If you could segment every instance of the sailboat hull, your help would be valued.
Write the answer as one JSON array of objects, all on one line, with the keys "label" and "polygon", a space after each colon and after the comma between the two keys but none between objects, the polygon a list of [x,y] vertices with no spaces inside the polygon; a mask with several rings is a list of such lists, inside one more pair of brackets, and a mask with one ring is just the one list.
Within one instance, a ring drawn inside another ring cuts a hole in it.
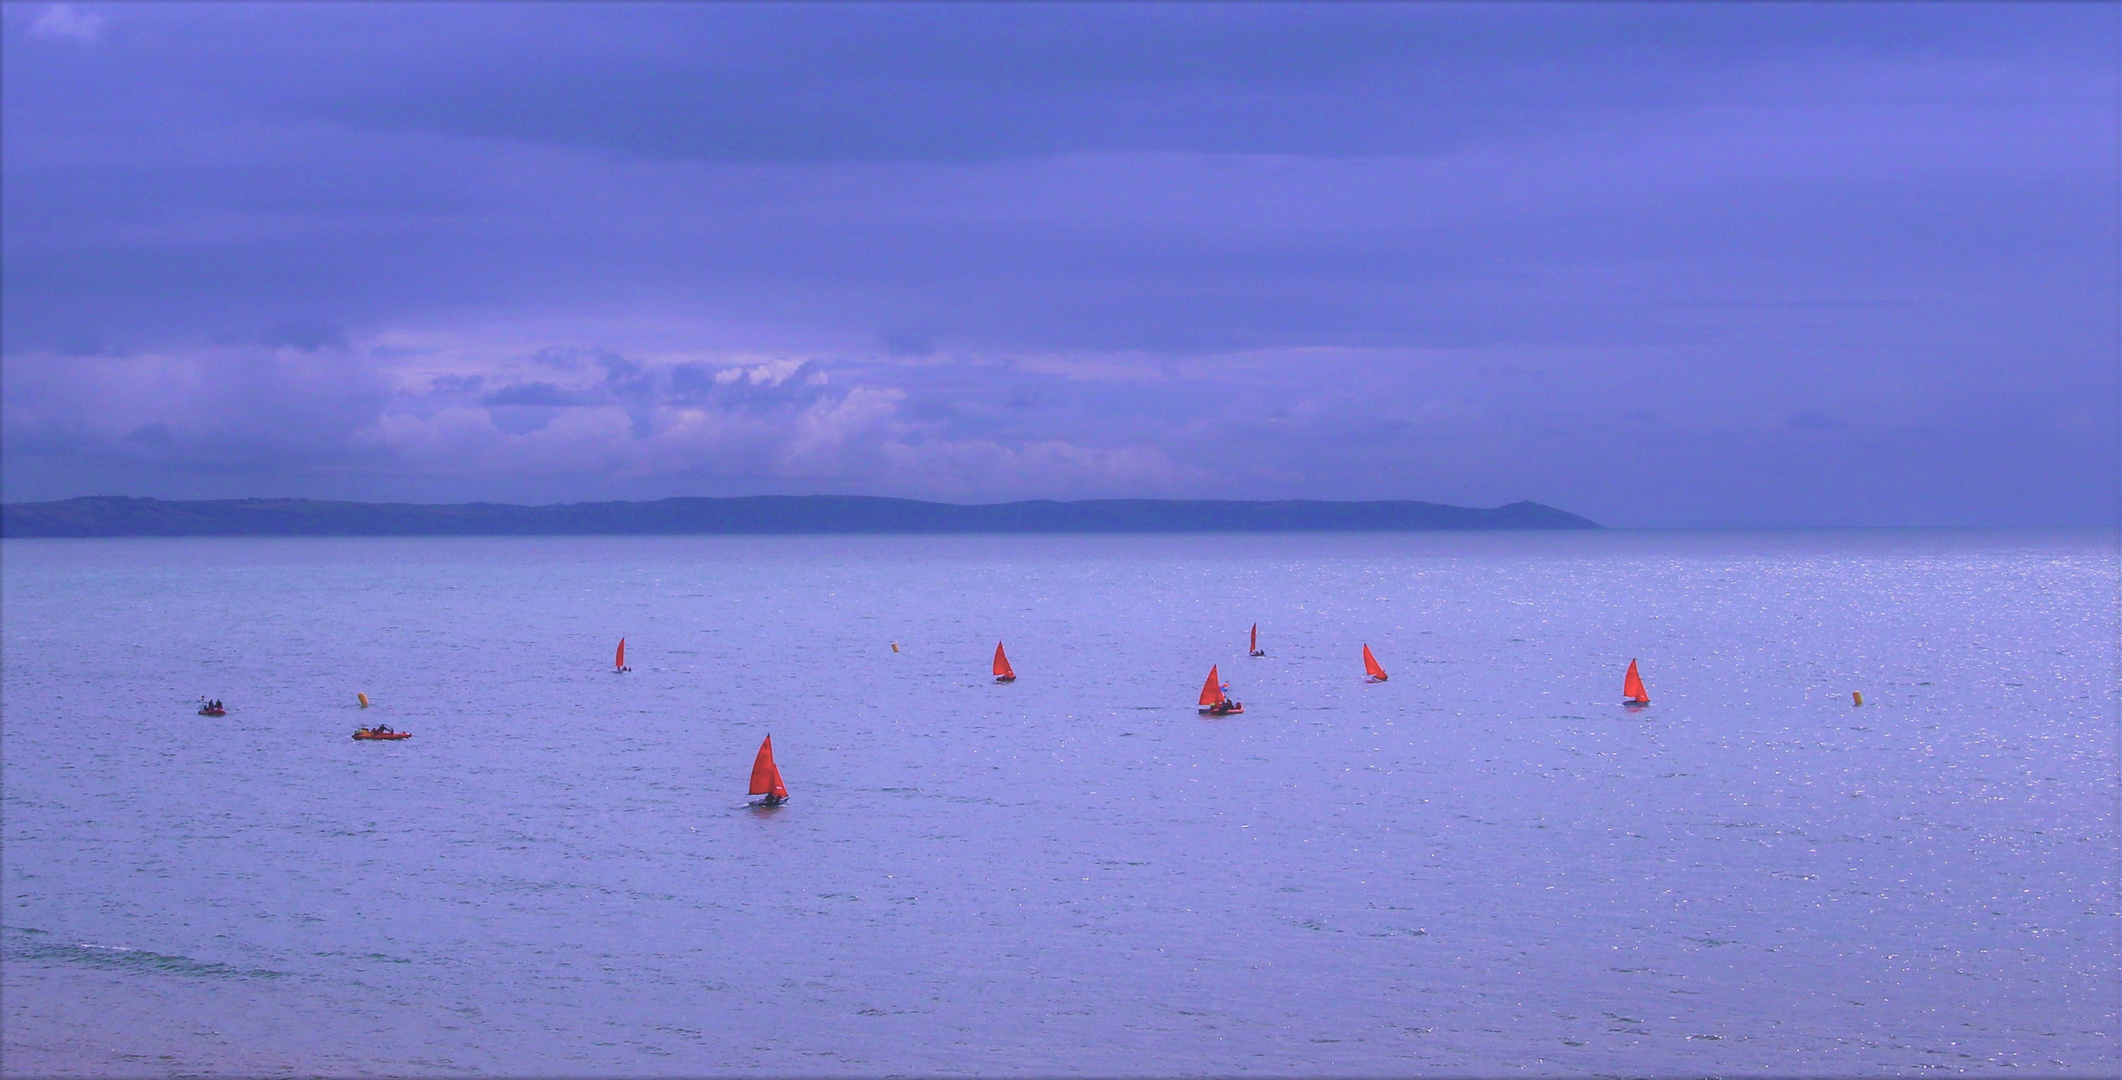
[{"label": "sailboat hull", "polygon": [[1226,705],[1218,705],[1199,708],[1198,713],[1204,716],[1225,716],[1242,714],[1245,710],[1242,703],[1232,702]]},{"label": "sailboat hull", "polygon": [[1014,675],[1007,675],[1005,676],[995,676],[994,681],[998,683],[1011,683],[1017,680]]}]

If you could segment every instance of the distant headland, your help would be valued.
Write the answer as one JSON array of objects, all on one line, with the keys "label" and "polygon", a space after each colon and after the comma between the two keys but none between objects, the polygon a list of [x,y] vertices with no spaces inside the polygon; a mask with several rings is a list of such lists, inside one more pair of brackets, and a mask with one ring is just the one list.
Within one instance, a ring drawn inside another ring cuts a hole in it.
[{"label": "distant headland", "polygon": [[1322,531],[1597,529],[1603,527],[1577,515],[1526,500],[1487,510],[1405,500],[1356,502],[1105,499],[1066,502],[1046,500],[966,505],[881,497],[810,495],[595,502],[532,506],[488,503],[438,505],[273,499],[178,501],[123,497],[93,497],[0,506],[0,536],[17,538],[180,536],[343,536],[970,533],[1236,533]]}]

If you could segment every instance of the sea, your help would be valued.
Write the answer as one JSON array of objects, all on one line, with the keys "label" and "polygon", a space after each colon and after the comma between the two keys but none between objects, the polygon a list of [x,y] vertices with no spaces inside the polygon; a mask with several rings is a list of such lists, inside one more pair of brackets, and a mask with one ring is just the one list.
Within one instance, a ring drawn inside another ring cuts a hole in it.
[{"label": "sea", "polygon": [[[2122,1072],[2121,549],[2114,531],[1618,531],[1247,535],[111,539],[0,542],[0,792],[5,1070],[9,1075],[1773,1075],[2079,1075]],[[753,756],[769,734],[791,799],[773,810],[747,805]],[[1212,664],[1245,713],[1209,719],[1195,705]],[[1652,703],[1624,708],[1620,682],[1635,659]],[[401,742],[351,740],[369,723],[413,733]],[[991,679],[998,641],[1020,678]],[[1365,644],[1391,677],[1364,681]]]}]

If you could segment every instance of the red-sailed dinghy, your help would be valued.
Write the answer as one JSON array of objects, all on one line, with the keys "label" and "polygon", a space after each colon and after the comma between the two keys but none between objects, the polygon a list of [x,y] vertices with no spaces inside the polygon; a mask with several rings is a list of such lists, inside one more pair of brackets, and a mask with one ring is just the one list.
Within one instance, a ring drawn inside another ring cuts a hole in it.
[{"label": "red-sailed dinghy", "polygon": [[1228,697],[1222,684],[1217,666],[1212,666],[1199,698],[1199,714],[1211,716],[1225,716],[1244,713],[1244,707],[1242,703]]},{"label": "red-sailed dinghy", "polygon": [[1362,649],[1362,657],[1368,681],[1373,682],[1384,682],[1388,680],[1388,675],[1378,662],[1366,643]]},{"label": "red-sailed dinghy", "polygon": [[1624,682],[1624,704],[1639,707],[1648,705],[1650,700],[1638,669],[1637,661],[1632,658],[1625,673]]},{"label": "red-sailed dinghy", "polygon": [[625,664],[625,638],[621,637],[618,643],[614,661],[614,673],[624,673],[632,670]]},{"label": "red-sailed dinghy", "polygon": [[1016,676],[1006,656],[1002,643],[998,641],[993,660],[993,673],[995,681],[999,683],[1015,682]]},{"label": "red-sailed dinghy", "polygon": [[779,806],[788,799],[788,793],[774,759],[770,735],[764,739],[755,759],[750,782],[749,794],[766,796],[751,806]]},{"label": "red-sailed dinghy", "polygon": [[1258,647],[1258,627],[1256,622],[1250,629],[1249,656],[1254,657],[1264,657],[1266,653]]}]

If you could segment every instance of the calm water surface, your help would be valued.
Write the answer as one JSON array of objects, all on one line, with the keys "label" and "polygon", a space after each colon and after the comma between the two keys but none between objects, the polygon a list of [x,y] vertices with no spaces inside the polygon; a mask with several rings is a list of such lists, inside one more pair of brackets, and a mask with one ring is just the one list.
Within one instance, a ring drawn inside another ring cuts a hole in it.
[{"label": "calm water surface", "polygon": [[[7,541],[1,551],[6,1067],[10,1072],[844,1073],[1653,1073],[2116,1072],[2118,1052],[2118,558],[2114,534],[1899,532],[1369,536]],[[770,731],[794,800],[774,812],[745,808],[750,758]],[[1213,662],[1249,711],[1206,721],[1191,704]],[[1638,656],[1655,703],[1619,708],[1621,670]],[[402,743],[355,743],[348,733],[373,720],[417,733]],[[1020,681],[999,687],[986,674],[996,639],[1006,640]],[[1363,643],[1393,672],[1389,684],[1361,682]],[[228,701],[225,721],[193,716],[200,694]],[[1245,630],[1257,619],[1267,658],[1245,657]],[[608,672],[621,634],[635,672]]]}]

